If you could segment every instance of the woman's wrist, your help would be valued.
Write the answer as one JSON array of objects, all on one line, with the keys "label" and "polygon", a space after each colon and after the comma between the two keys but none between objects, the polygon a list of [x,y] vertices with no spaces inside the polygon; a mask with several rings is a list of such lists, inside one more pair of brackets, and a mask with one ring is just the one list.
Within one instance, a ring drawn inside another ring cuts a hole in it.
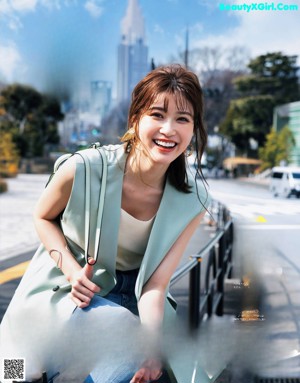
[{"label": "woman's wrist", "polygon": [[66,277],[69,282],[71,282],[73,278],[73,274],[78,271],[82,269],[82,268],[76,260],[67,245],[64,245],[66,246],[54,248],[50,250],[49,249],[49,254],[56,264],[56,267],[62,271]]}]

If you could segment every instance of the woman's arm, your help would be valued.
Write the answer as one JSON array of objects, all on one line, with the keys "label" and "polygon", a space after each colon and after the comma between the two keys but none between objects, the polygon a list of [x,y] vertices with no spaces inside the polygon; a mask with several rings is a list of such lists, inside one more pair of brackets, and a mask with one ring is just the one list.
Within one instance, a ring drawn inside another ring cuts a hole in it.
[{"label": "woman's arm", "polygon": [[[170,280],[178,265],[185,249],[189,241],[199,224],[206,212],[202,212],[192,220],[178,238],[148,281],[143,288],[141,297],[138,305],[141,322],[144,326],[148,339],[151,340],[154,354],[158,353],[160,333],[163,320],[165,296],[165,292],[169,284]],[[161,365],[154,356],[150,361],[146,361],[144,365],[135,374],[131,381],[133,383],[143,383],[148,380],[155,380],[160,375]]]},{"label": "woman's arm", "polygon": [[65,208],[70,197],[76,168],[76,160],[74,155],[66,163],[61,166],[43,192],[35,208],[34,215],[34,222],[38,234],[47,251],[51,252],[51,256],[62,271],[72,286],[71,297],[78,307],[82,308],[88,306],[95,292],[100,291],[99,287],[90,280],[92,277],[92,266],[88,265],[82,268],[76,260],[71,252],[68,248],[65,238],[59,226],[55,220]]}]

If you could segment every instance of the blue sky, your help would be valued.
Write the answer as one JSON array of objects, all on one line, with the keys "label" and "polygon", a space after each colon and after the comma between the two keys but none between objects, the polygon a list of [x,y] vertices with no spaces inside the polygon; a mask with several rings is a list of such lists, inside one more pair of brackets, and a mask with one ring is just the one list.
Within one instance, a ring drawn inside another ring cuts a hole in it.
[{"label": "blue sky", "polygon": [[[90,80],[108,80],[113,82],[114,94],[116,86],[117,46],[120,40],[120,23],[125,14],[128,0],[0,0],[0,81],[7,83],[15,81],[30,84],[42,90],[64,83],[73,90],[88,88]],[[154,57],[156,63],[167,63],[173,57],[178,57],[178,53],[183,50],[186,25],[190,30],[190,48],[208,46],[226,50],[227,47],[240,46],[247,48],[251,57],[270,51],[283,51],[284,53],[300,55],[300,0],[281,0],[273,4],[298,5],[298,11],[269,11],[255,10],[248,12],[244,10],[220,10],[221,4],[233,6],[246,4],[250,5],[256,1],[242,0],[138,0],[145,20],[147,41],[149,48],[149,58]],[[274,1],[265,1],[261,4],[270,4]]]}]

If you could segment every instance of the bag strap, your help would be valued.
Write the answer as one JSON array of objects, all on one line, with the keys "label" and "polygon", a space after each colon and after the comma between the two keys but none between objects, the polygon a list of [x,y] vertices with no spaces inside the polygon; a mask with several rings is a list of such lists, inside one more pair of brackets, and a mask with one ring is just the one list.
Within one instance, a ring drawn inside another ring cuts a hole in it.
[{"label": "bag strap", "polygon": [[[101,188],[99,200],[97,217],[95,235],[95,240],[94,253],[92,258],[96,263],[98,256],[98,252],[100,243],[103,212],[107,178],[107,159],[105,153],[103,149],[98,147],[94,147],[98,152],[101,158],[102,162],[102,173]],[[89,158],[83,150],[82,152],[77,152],[82,158],[84,162],[85,166],[85,250],[85,258],[86,262],[90,264],[88,254],[89,247],[90,229],[90,222],[91,200],[91,173],[90,162]]]},{"label": "bag strap", "polygon": [[104,204],[106,188],[107,178],[107,159],[106,154],[105,154],[103,149],[97,148],[99,152],[102,159],[102,176],[101,189],[100,194],[98,211],[96,228],[95,243],[95,251],[94,258],[96,262],[98,257],[98,252],[100,243],[101,235],[102,220],[103,216]]}]

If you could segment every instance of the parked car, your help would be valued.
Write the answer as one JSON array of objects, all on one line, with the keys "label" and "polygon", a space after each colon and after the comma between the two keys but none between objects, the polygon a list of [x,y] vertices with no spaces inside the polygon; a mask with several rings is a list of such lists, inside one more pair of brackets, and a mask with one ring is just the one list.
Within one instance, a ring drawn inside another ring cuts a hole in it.
[{"label": "parked car", "polygon": [[273,193],[274,197],[279,196],[287,197],[288,198],[294,195],[298,198],[300,198],[300,167],[274,167],[272,170],[270,186],[270,191]]},{"label": "parked car", "polygon": [[[194,175],[196,174],[195,155],[196,154],[193,154],[187,158],[188,165],[190,172]],[[206,159],[206,155],[204,154],[202,158],[201,167],[202,173],[205,178],[207,178],[209,175],[209,171],[207,165]]]}]

